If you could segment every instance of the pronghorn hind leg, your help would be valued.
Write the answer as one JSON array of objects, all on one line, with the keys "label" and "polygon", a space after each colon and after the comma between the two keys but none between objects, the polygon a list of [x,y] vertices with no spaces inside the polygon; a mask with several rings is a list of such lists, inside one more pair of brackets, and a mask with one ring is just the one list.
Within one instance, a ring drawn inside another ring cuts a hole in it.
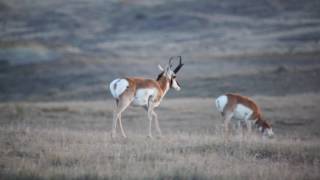
[{"label": "pronghorn hind leg", "polygon": [[221,121],[221,125],[216,129],[219,129],[219,134],[222,135],[223,135],[223,130],[222,130],[224,127],[224,113],[221,113],[220,119]]},{"label": "pronghorn hind leg", "polygon": [[121,112],[118,117],[118,120],[121,132],[123,137],[126,138],[127,137],[124,131],[122,123]]},{"label": "pronghorn hind leg", "polygon": [[120,131],[121,129],[122,136],[126,138],[127,137],[124,131],[122,124],[121,113],[130,105],[131,101],[129,99],[125,98],[119,98],[121,99],[117,99],[116,107],[114,111],[113,122],[112,137],[115,137],[116,135],[116,131],[117,123],[119,120]]},{"label": "pronghorn hind leg", "polygon": [[232,118],[233,114],[232,112],[228,112],[224,114],[224,140],[227,141],[229,140],[229,125]]},{"label": "pronghorn hind leg", "polygon": [[114,109],[113,116],[112,129],[111,136],[112,138],[116,137],[116,132],[118,117],[118,111],[119,101],[120,100],[116,99],[115,107]]},{"label": "pronghorn hind leg", "polygon": [[224,108],[222,113],[224,118],[224,136],[225,136],[224,138],[225,142],[229,140],[229,125],[232,118],[234,114],[233,113],[236,106],[236,103],[228,102]]},{"label": "pronghorn hind leg", "polygon": [[246,135],[246,139],[250,139],[251,138],[252,130],[252,124],[251,120],[247,119],[249,120],[246,120],[246,124],[247,130]]},{"label": "pronghorn hind leg", "polygon": [[243,128],[241,120],[237,120],[237,125],[236,130],[237,128],[237,133],[240,137],[242,140],[243,136]]}]

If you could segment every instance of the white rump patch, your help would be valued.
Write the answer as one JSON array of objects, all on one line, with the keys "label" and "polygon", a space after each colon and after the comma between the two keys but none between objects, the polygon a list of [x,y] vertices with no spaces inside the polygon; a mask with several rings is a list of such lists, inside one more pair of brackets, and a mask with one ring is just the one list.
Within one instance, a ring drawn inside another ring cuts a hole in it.
[{"label": "white rump patch", "polygon": [[136,105],[143,106],[148,105],[148,100],[150,96],[151,96],[155,97],[157,92],[156,89],[138,89],[133,100],[133,104]]},{"label": "white rump patch", "polygon": [[223,110],[226,105],[228,101],[228,99],[226,95],[222,95],[218,97],[215,102],[216,104],[216,106],[219,112],[223,112]]},{"label": "white rump patch", "polygon": [[125,79],[116,79],[114,80],[110,83],[109,88],[111,93],[114,98],[119,98],[120,95],[128,88],[129,84],[129,82]]},{"label": "white rump patch", "polygon": [[249,120],[249,119],[251,116],[253,112],[251,109],[246,106],[245,106],[241,104],[237,104],[237,105],[234,111],[234,117],[237,119],[245,120]]}]

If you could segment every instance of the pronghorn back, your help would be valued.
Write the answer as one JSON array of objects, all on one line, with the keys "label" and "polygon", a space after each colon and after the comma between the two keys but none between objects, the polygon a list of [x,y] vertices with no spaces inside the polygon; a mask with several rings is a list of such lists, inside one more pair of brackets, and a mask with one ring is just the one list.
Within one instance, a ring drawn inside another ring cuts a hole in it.
[{"label": "pronghorn back", "polygon": [[256,120],[261,119],[261,111],[259,107],[253,100],[248,97],[237,94],[228,93],[227,95],[231,102],[232,101],[236,104],[240,104],[251,109],[253,111],[251,117],[251,119]]},{"label": "pronghorn back", "polygon": [[257,104],[254,101],[247,97],[236,94],[228,93],[218,97],[216,100],[216,105],[219,112],[224,113],[224,112],[229,110],[230,111],[238,110],[246,114],[250,114],[252,116],[249,118],[253,119],[257,119],[256,120],[261,118],[261,111]]}]

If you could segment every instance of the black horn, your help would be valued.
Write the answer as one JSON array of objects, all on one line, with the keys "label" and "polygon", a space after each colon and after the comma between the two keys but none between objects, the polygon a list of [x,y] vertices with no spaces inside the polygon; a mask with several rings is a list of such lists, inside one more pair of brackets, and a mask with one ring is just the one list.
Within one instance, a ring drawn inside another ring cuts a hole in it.
[{"label": "black horn", "polygon": [[171,57],[169,60],[169,67],[172,68],[172,64],[173,66],[172,61],[174,57]]},{"label": "black horn", "polygon": [[179,65],[175,68],[173,72],[176,74],[181,68],[184,64],[182,64],[182,57],[181,56],[177,56],[179,57]]}]

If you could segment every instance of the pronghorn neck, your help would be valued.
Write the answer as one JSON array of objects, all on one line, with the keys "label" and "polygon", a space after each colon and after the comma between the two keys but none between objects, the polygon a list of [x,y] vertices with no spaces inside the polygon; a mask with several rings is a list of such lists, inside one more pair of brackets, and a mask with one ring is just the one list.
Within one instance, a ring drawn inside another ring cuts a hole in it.
[{"label": "pronghorn neck", "polygon": [[258,118],[256,122],[256,123],[260,129],[261,126],[262,129],[266,129],[271,128],[269,124],[261,118]]},{"label": "pronghorn neck", "polygon": [[163,92],[163,96],[166,94],[170,87],[170,81],[167,77],[163,76],[163,73],[159,75],[157,79],[158,84],[159,82],[160,87]]}]

